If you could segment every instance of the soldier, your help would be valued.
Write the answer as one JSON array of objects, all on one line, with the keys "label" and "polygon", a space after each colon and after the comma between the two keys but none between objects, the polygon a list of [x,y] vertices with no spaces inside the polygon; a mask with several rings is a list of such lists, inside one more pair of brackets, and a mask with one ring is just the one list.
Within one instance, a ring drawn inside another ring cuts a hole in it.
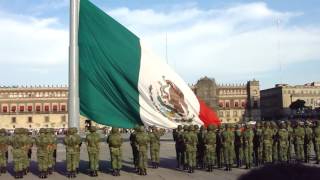
[{"label": "soldier", "polygon": [[183,130],[183,135],[182,133],[183,141],[183,170],[188,170],[188,165],[187,156],[186,149],[186,145],[184,140],[186,135],[188,135],[189,127],[186,125],[184,125]]},{"label": "soldier", "polygon": [[210,125],[209,124],[207,133],[205,133],[203,140],[203,141],[205,148],[205,162],[207,167],[207,171],[212,172],[213,170],[214,165],[216,161],[216,141],[217,141],[216,137],[216,133],[215,131],[216,129],[214,125]]},{"label": "soldier", "polygon": [[224,163],[223,158],[224,158],[223,156],[223,152],[222,141],[221,137],[224,127],[224,125],[220,125],[218,128],[218,130],[216,132],[216,136],[217,140],[216,145],[216,150],[217,158],[218,168],[222,168],[222,164]]},{"label": "soldier", "polygon": [[226,168],[225,170],[227,171],[231,171],[232,169],[233,159],[234,141],[234,133],[232,132],[229,124],[226,124],[225,126],[225,130],[224,133],[223,131],[221,136],[224,156],[224,161]]},{"label": "soldier", "polygon": [[8,151],[9,138],[7,137],[6,130],[4,129],[0,129],[0,173],[6,173],[7,162],[7,158],[6,155]]},{"label": "soldier", "polygon": [[196,165],[196,155],[198,139],[196,133],[194,132],[195,130],[193,125],[190,125],[188,131],[185,135],[184,138],[184,142],[186,146],[186,156],[189,172],[189,173],[193,173]]},{"label": "soldier", "polygon": [[89,128],[90,133],[86,136],[86,141],[88,153],[90,170],[90,174],[93,178],[94,177],[98,176],[99,162],[99,157],[100,145],[99,147],[100,139],[100,135],[95,131],[97,130],[95,126],[90,126],[90,130]]},{"label": "soldier", "polygon": [[177,164],[177,168],[180,169],[183,164],[183,130],[181,125],[178,125],[177,129],[173,132],[173,137],[175,142],[176,156]]},{"label": "soldier", "polygon": [[138,130],[136,136],[136,140],[138,151],[138,174],[141,175],[147,175],[147,170],[146,170],[148,158],[147,155],[149,141],[149,137],[145,131],[144,130],[144,126],[140,126],[137,130]]},{"label": "soldier", "polygon": [[308,122],[305,122],[305,126],[304,131],[305,129],[304,147],[304,158],[306,163],[309,163],[311,151],[312,139],[313,134],[312,130],[309,126]]},{"label": "soldier", "polygon": [[78,175],[79,171],[80,159],[80,155],[81,147],[82,143],[80,135],[78,133],[78,129],[76,128],[72,128],[72,131],[74,131],[74,137],[75,137],[77,142],[79,142],[79,143],[76,147],[76,157],[75,155],[76,159],[76,172]]},{"label": "soldier", "polygon": [[25,143],[24,142],[22,137],[23,131],[24,130],[20,128],[16,128],[13,136],[10,143],[13,149],[12,150],[13,162],[14,166],[15,178],[23,178],[24,173],[23,170],[24,153],[25,154],[23,147]]},{"label": "soldier", "polygon": [[159,156],[160,148],[160,137],[164,134],[158,130],[155,126],[152,126],[151,128],[151,132],[149,132],[150,146],[150,153],[152,165],[153,168],[158,168],[159,166],[160,160]]},{"label": "soldier", "polygon": [[113,127],[111,131],[111,132],[107,138],[107,142],[109,145],[111,161],[112,168],[113,170],[112,175],[115,176],[120,176],[120,170],[122,167],[122,152],[121,148],[122,144],[123,141],[120,133],[118,128]]},{"label": "soldier", "polygon": [[285,126],[284,122],[283,122],[281,123],[280,124],[280,128],[278,132],[278,144],[279,150],[278,148],[279,156],[279,161],[283,163],[288,161],[287,156],[288,158],[288,147],[289,143],[288,138],[289,140],[289,135],[288,131]]},{"label": "soldier", "polygon": [[133,156],[133,161],[134,167],[136,172],[138,172],[138,151],[136,141],[136,134],[139,127],[135,127],[133,131],[130,135],[130,142],[132,150]]},{"label": "soldier", "polygon": [[245,129],[243,133],[243,146],[244,156],[246,167],[246,169],[250,169],[252,166],[253,145],[253,143],[254,133],[252,129],[252,125],[245,124]]},{"label": "soldier", "polygon": [[291,125],[290,121],[286,121],[286,128],[288,132],[288,143],[287,158],[289,163],[291,162],[292,156],[292,152],[293,136],[293,129]]},{"label": "soldier", "polygon": [[243,135],[242,131],[241,126],[242,125],[238,124],[237,123],[236,128],[234,132],[234,145],[236,160],[238,169],[240,167],[242,167],[243,155]]},{"label": "soldier", "polygon": [[76,135],[76,131],[72,128],[69,128],[66,136],[64,139],[64,143],[66,147],[66,153],[67,171],[67,177],[71,178],[75,178],[76,177],[76,173],[78,160],[77,155],[79,147],[79,145],[81,142],[80,137],[79,139]]},{"label": "soldier", "polygon": [[54,129],[50,128],[47,128],[46,130],[46,134],[49,141],[48,152],[47,150],[48,160],[48,173],[51,174],[52,174],[52,173],[54,169],[55,164],[55,160],[54,153],[57,147],[57,138],[54,133]]},{"label": "soldier", "polygon": [[278,157],[279,153],[278,155],[278,127],[275,121],[272,121],[271,124],[271,129],[273,133],[272,136],[272,162],[275,163],[277,162],[279,158]]},{"label": "soldier", "polygon": [[264,128],[262,133],[263,147],[263,162],[266,163],[271,163],[272,161],[272,144],[273,140],[272,139],[273,135],[273,131],[270,128],[270,122],[266,122],[264,125]]},{"label": "soldier", "polygon": [[23,146],[22,147],[23,151],[22,166],[24,175],[26,175],[29,171],[30,162],[29,155],[30,153],[30,159],[31,157],[31,150],[33,142],[33,140],[29,135],[29,133],[27,129],[23,128],[21,130],[21,137],[23,142]]},{"label": "soldier", "polygon": [[313,133],[314,134],[313,138],[314,146],[316,157],[316,164],[319,164],[320,160],[320,122],[318,119],[316,122],[315,120],[315,124],[316,128],[315,126]]},{"label": "soldier", "polygon": [[261,124],[258,122],[257,121],[256,127],[254,131],[253,146],[254,150],[255,164],[256,166],[260,166],[262,163],[263,156],[262,155],[263,150],[262,137],[262,133]]},{"label": "soldier", "polygon": [[296,159],[298,162],[302,162],[303,157],[304,153],[304,147],[303,149],[304,144],[305,132],[303,128],[302,127],[302,122],[298,122],[298,123],[297,127],[294,130],[293,134],[294,138],[295,150]]},{"label": "soldier", "polygon": [[206,133],[206,129],[204,125],[203,124],[200,128],[200,130],[197,134],[198,139],[197,150],[197,164],[198,168],[202,169],[205,168],[205,161],[204,159],[205,155],[205,151],[204,138]]},{"label": "soldier", "polygon": [[39,132],[39,136],[36,139],[37,153],[38,169],[40,173],[39,176],[41,178],[47,178],[48,170],[48,147],[50,146],[48,137],[46,134],[46,130],[42,128],[41,128]]}]

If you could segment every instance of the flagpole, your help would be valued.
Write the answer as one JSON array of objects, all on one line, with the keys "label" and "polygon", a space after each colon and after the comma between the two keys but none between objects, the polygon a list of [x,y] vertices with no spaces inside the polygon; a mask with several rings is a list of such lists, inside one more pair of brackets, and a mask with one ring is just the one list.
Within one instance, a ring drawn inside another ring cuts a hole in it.
[{"label": "flagpole", "polygon": [[79,4],[80,0],[70,0],[70,29],[69,56],[69,85],[68,106],[68,126],[77,128],[79,130],[80,123],[79,104],[79,73],[78,69],[79,65],[78,56],[78,27],[79,17],[78,19],[79,13]]}]

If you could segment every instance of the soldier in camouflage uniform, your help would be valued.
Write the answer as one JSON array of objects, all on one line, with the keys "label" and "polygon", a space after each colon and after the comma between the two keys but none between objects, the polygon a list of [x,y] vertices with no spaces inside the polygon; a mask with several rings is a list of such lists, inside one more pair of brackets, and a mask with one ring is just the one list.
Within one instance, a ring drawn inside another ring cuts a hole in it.
[{"label": "soldier in camouflage uniform", "polygon": [[302,162],[304,154],[304,144],[305,132],[303,127],[302,126],[303,123],[302,122],[298,122],[298,124],[296,128],[294,130],[293,135],[295,147],[295,153],[297,162]]},{"label": "soldier in camouflage uniform", "polygon": [[193,173],[196,166],[196,155],[198,139],[193,125],[190,125],[188,131],[185,135],[184,138],[184,143],[186,146],[186,156],[189,172],[189,173]]},{"label": "soldier in camouflage uniform", "polygon": [[305,122],[305,126],[304,131],[305,129],[304,147],[304,159],[306,163],[309,163],[311,151],[312,142],[312,138],[313,134],[312,130],[309,126],[308,122]]},{"label": "soldier in camouflage uniform", "polygon": [[160,160],[159,156],[160,150],[160,138],[164,133],[160,131],[154,126],[152,126],[151,129],[152,131],[147,135],[149,135],[150,143],[150,153],[152,165],[153,168],[158,168],[159,166]]},{"label": "soldier in camouflage uniform", "polygon": [[180,169],[183,164],[183,130],[181,125],[178,125],[178,127],[173,133],[173,138],[175,142],[176,156],[177,164],[177,168]]},{"label": "soldier in camouflage uniform", "polygon": [[76,145],[76,157],[75,155],[76,159],[76,172],[78,175],[79,171],[80,159],[80,155],[81,147],[82,143],[80,135],[78,133],[78,129],[76,128],[72,128],[73,133],[74,131],[74,136],[77,140],[79,143],[77,147]]},{"label": "soldier in camouflage uniform", "polygon": [[148,149],[148,145],[150,140],[148,135],[144,130],[144,126],[140,126],[138,129],[136,136],[136,140],[138,151],[138,171],[139,169],[138,174],[141,175],[147,175],[147,169],[146,171],[148,158],[147,155]]},{"label": "soldier in camouflage uniform", "polygon": [[243,155],[243,134],[241,129],[241,125],[239,124],[237,124],[234,132],[234,146],[236,159],[237,167],[242,167]]},{"label": "soldier in camouflage uniform", "polygon": [[288,144],[287,157],[289,164],[291,161],[292,157],[292,153],[293,137],[293,129],[291,125],[290,121],[286,121],[286,128],[288,132]]},{"label": "soldier in camouflage uniform", "polygon": [[278,132],[278,144],[279,150],[278,148],[279,155],[279,159],[281,163],[287,162],[288,161],[287,156],[288,158],[288,147],[289,143],[288,138],[289,140],[289,135],[288,130],[287,130],[285,125],[283,121],[280,125],[280,128]]},{"label": "soldier in camouflage uniform", "polygon": [[245,129],[243,133],[243,146],[244,156],[246,167],[246,169],[250,169],[252,166],[253,158],[252,160],[253,150],[253,143],[254,133],[252,129],[252,125],[245,124]]},{"label": "soldier in camouflage uniform", "polygon": [[218,168],[222,168],[222,166],[224,162],[222,142],[221,135],[223,131],[224,127],[224,125],[220,125],[219,127],[218,125],[218,130],[216,132],[216,139],[217,137],[216,148],[217,160]]},{"label": "soldier in camouflage uniform", "polygon": [[29,171],[30,162],[29,155],[30,153],[30,159],[31,157],[31,149],[33,144],[33,140],[29,135],[29,133],[27,129],[23,128],[21,130],[21,137],[23,141],[23,145],[22,147],[23,151],[22,166],[24,175],[26,175]]},{"label": "soldier in camouflage uniform", "polygon": [[203,140],[203,141],[205,148],[205,163],[207,167],[207,171],[212,172],[216,161],[216,134],[215,129],[216,129],[214,125],[209,125],[208,128],[207,133],[205,133]]},{"label": "soldier in camouflage uniform", "polygon": [[233,160],[234,142],[234,132],[231,131],[231,128],[229,124],[226,124],[225,126],[225,130],[221,135],[224,157],[224,161],[226,168],[225,170],[227,171],[231,171],[232,169]]},{"label": "soldier in camouflage uniform", "polygon": [[133,161],[134,167],[136,172],[138,172],[138,151],[136,141],[136,134],[139,127],[137,127],[139,126],[135,127],[133,132],[129,135],[131,136],[129,137],[132,150],[133,156]]},{"label": "soldier in camouflage uniform", "polygon": [[7,137],[6,130],[4,129],[0,129],[0,173],[6,173],[7,161],[6,152],[7,154],[8,150],[9,138]]},{"label": "soldier in camouflage uniform", "polygon": [[48,158],[48,173],[51,174],[52,174],[52,173],[54,169],[55,163],[55,159],[54,154],[57,147],[57,138],[55,134],[54,133],[54,129],[50,128],[47,128],[46,130],[46,134],[49,141],[48,152],[47,150]]},{"label": "soldier in camouflage uniform", "polygon": [[188,165],[187,156],[186,149],[186,145],[184,140],[186,135],[188,135],[189,129],[188,131],[189,127],[186,125],[184,125],[183,130],[183,135],[182,133],[183,141],[183,168],[184,170],[188,170]]},{"label": "soldier in camouflage uniform", "polygon": [[272,162],[274,163],[278,162],[278,158],[279,160],[278,155],[279,155],[278,152],[278,126],[276,122],[274,121],[272,121],[271,124],[271,130],[273,131],[272,140],[273,140],[272,145]]},{"label": "soldier in camouflage uniform", "polygon": [[314,136],[313,137],[314,146],[316,157],[316,164],[319,164],[320,160],[320,122],[318,119],[315,123],[315,127],[313,132]]},{"label": "soldier in camouflage uniform", "polygon": [[25,144],[23,137],[22,139],[23,133],[23,129],[21,128],[16,128],[14,132],[14,134],[10,142],[11,146],[12,146],[12,150],[13,162],[14,166],[15,178],[23,178],[24,173],[23,170],[24,153],[25,154],[23,147]]},{"label": "soldier in camouflage uniform", "polygon": [[120,170],[122,167],[122,152],[121,148],[122,144],[123,141],[120,133],[118,128],[113,127],[111,131],[111,132],[107,138],[107,142],[109,145],[111,161],[113,172],[112,171],[113,176],[120,176]]},{"label": "soldier in camouflage uniform", "polygon": [[262,163],[263,156],[262,155],[263,150],[262,137],[262,133],[261,124],[258,122],[257,121],[256,127],[254,131],[253,145],[254,151],[254,156],[255,164],[256,166],[260,166]]},{"label": "soldier in camouflage uniform", "polygon": [[266,163],[271,163],[272,161],[272,147],[273,139],[272,139],[274,131],[270,129],[270,122],[266,122],[264,125],[264,128],[262,133],[263,147],[263,162]]},{"label": "soldier in camouflage uniform", "polygon": [[81,142],[80,138],[76,135],[76,130],[75,132],[74,128],[69,128],[66,136],[64,139],[64,143],[66,147],[66,154],[67,170],[68,174],[66,175],[70,178],[75,178],[76,176],[76,172],[78,165],[79,162],[78,161],[77,155],[79,147],[79,145]]},{"label": "soldier in camouflage uniform", "polygon": [[48,154],[49,140],[46,134],[46,130],[42,128],[41,128],[39,132],[39,134],[35,141],[37,148],[37,159],[38,163],[39,177],[42,178],[47,178],[48,170]]},{"label": "soldier in camouflage uniform", "polygon": [[202,168],[201,169],[205,168],[205,150],[204,139],[206,132],[206,128],[203,124],[200,128],[200,130],[197,134],[198,139],[197,150],[197,164],[198,168]]},{"label": "soldier in camouflage uniform", "polygon": [[93,178],[94,177],[98,176],[99,163],[99,159],[100,145],[99,147],[100,139],[100,135],[96,132],[97,128],[95,126],[91,126],[89,130],[90,132],[86,137],[86,141],[88,153],[90,170],[90,174]]}]

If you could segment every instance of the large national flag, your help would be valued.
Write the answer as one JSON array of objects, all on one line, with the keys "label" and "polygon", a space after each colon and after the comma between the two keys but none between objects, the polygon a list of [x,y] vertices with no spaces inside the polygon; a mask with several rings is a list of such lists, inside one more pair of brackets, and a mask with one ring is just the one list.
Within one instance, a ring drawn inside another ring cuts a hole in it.
[{"label": "large national flag", "polygon": [[79,85],[80,107],[81,114],[98,123],[116,127],[131,128],[137,125],[144,125],[148,126],[153,125],[165,128],[175,128],[180,124],[196,124],[200,125],[219,124],[220,122],[216,114],[205,105],[205,103],[199,101],[189,86],[164,62],[150,52],[141,41],[138,37],[93,4],[87,0],[81,0],[80,3],[78,36],[79,46]]}]

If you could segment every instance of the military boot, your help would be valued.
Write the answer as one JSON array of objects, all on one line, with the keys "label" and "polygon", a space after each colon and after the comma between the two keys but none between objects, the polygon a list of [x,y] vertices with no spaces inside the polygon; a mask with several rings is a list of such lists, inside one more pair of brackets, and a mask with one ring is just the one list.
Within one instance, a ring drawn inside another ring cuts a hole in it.
[{"label": "military boot", "polygon": [[68,178],[71,178],[71,171],[68,171],[66,175]]},{"label": "military boot", "polygon": [[143,170],[143,175],[146,176],[147,175],[147,171],[145,167]]},{"label": "military boot", "polygon": [[5,174],[7,172],[6,167],[2,167],[1,169],[1,173]]},{"label": "military boot", "polygon": [[120,169],[117,169],[117,173],[119,177],[120,175]]},{"label": "military boot", "polygon": [[116,176],[116,170],[114,168],[112,171],[112,175],[115,176]]}]

